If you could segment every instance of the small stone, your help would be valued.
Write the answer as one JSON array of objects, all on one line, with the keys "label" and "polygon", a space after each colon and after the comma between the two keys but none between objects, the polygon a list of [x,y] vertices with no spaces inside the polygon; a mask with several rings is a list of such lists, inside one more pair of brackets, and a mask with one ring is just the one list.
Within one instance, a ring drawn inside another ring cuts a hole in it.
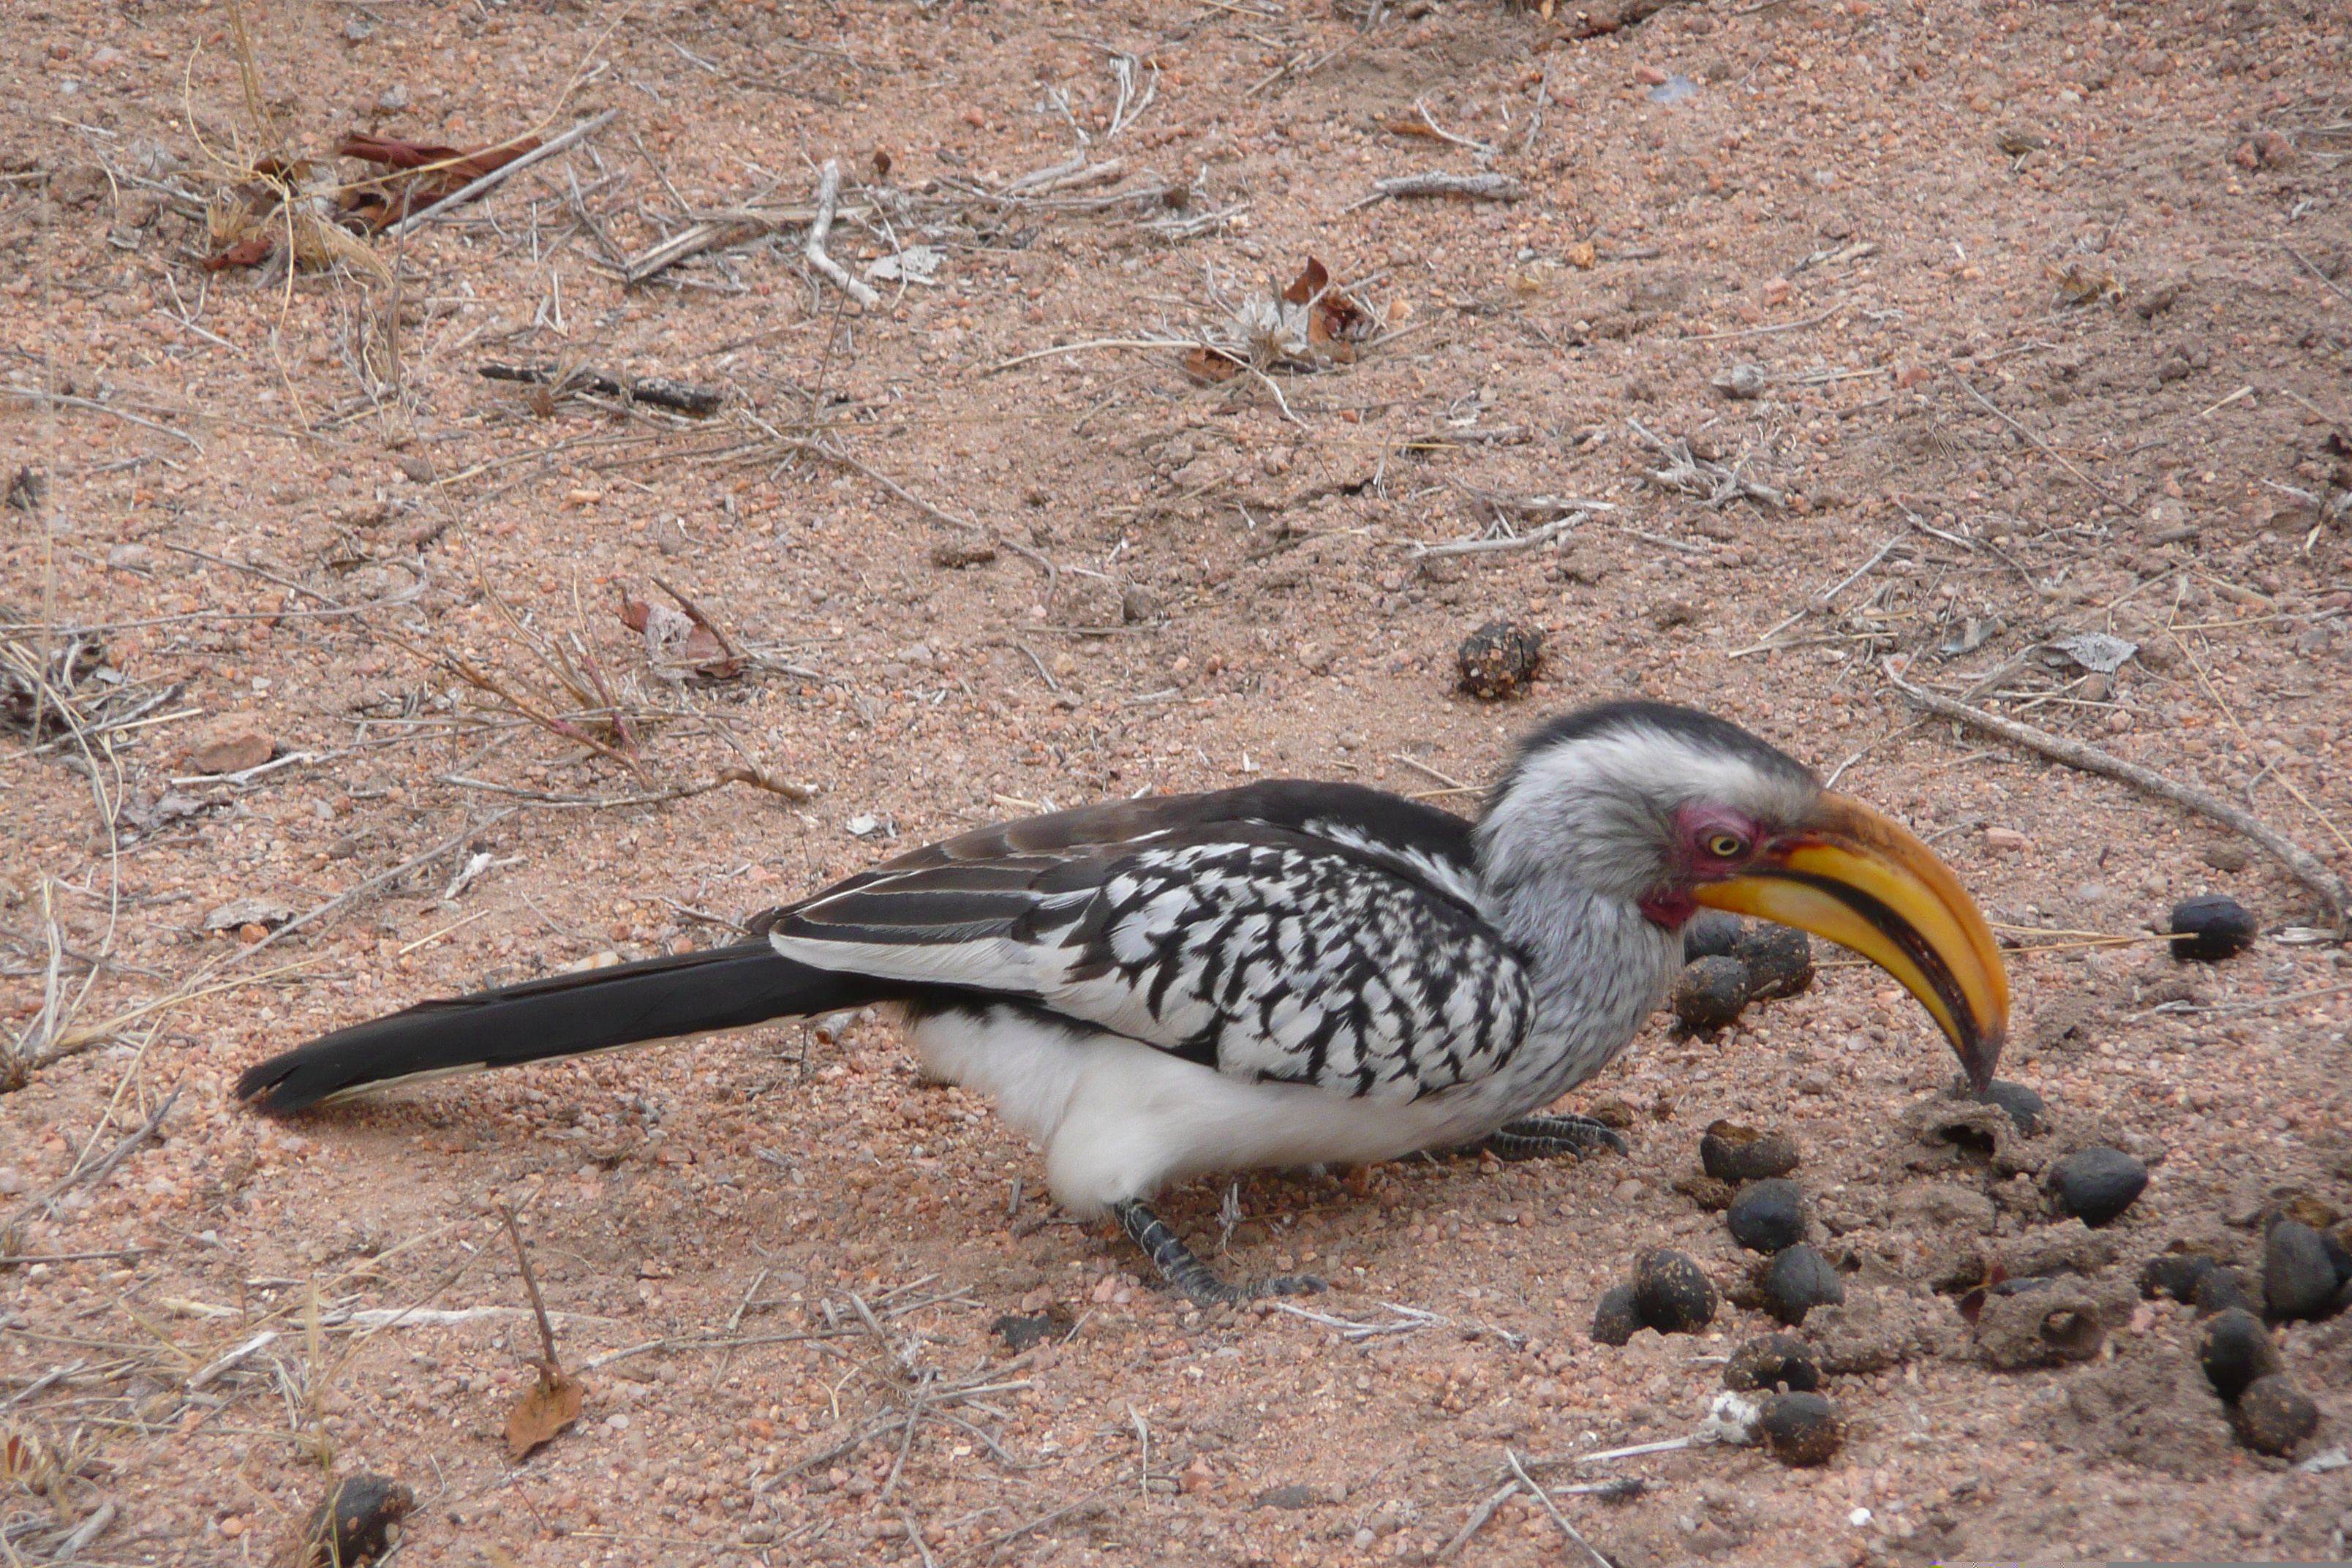
[{"label": "small stone", "polygon": [[1755,927],[1736,947],[1735,953],[1747,966],[1750,980],[1750,998],[1785,997],[1797,994],[1811,987],[1814,973],[1811,938],[1804,932],[1790,927],[1767,922]]},{"label": "small stone", "polygon": [[1758,1425],[1767,1452],[1784,1464],[1800,1467],[1821,1465],[1835,1456],[1843,1443],[1844,1426],[1831,1401],[1816,1392],[1790,1392],[1775,1395],[1765,1403]]},{"label": "small stone", "polygon": [[1498,699],[1517,690],[1534,679],[1542,662],[1543,635],[1538,629],[1500,616],[1483,625],[1464,640],[1456,653],[1460,689],[1485,700]]},{"label": "small stone", "polygon": [[1671,997],[1671,1007],[1679,1020],[1692,1030],[1711,1031],[1736,1021],[1749,996],[1750,982],[1748,968],[1738,957],[1712,956],[1687,964],[1678,977]]},{"label": "small stone", "polygon": [[2259,1452],[2284,1457],[2317,1430],[2320,1415],[2314,1402],[2295,1388],[2285,1375],[2275,1373],[2258,1379],[2246,1389],[2231,1412],[2231,1424],[2242,1444]]},{"label": "small stone", "polygon": [[2237,1270],[2217,1267],[2202,1276],[2193,1288],[2191,1299],[2199,1317],[2209,1317],[2235,1309],[2253,1314],[2258,1305],[2245,1289],[2243,1281]]},{"label": "small stone", "polygon": [[1795,1182],[1780,1177],[1748,1182],[1727,1210],[1727,1218],[1732,1237],[1744,1249],[1775,1255],[1804,1240],[1806,1219],[1802,1191]]},{"label": "small stone", "polygon": [[1608,1096],[1591,1103],[1586,1109],[1586,1115],[1606,1126],[1622,1131],[1635,1125],[1636,1118],[1631,1107],[1621,1097]]},{"label": "small stone", "polygon": [[2316,1319],[2332,1315],[2339,1277],[2321,1233],[2294,1219],[2281,1219],[2270,1228],[2265,1243],[2263,1271],[2264,1300],[2270,1314],[2280,1319]]},{"label": "small stone", "polygon": [[189,764],[202,774],[214,775],[238,773],[270,761],[276,744],[257,713],[235,711],[214,719],[198,731],[188,757]]},{"label": "small stone", "polygon": [[2252,946],[2257,931],[2252,915],[2233,899],[2219,894],[2204,894],[2180,901],[2171,910],[2169,930],[2176,936],[2170,946],[2176,959],[2219,963]]},{"label": "small stone", "polygon": [[1789,1328],[1801,1325],[1812,1308],[1844,1305],[1846,1294],[1843,1279],[1816,1248],[1803,1242],[1780,1250],[1765,1271],[1760,1285],[1764,1310]]},{"label": "small stone", "polygon": [[1729,956],[1748,931],[1747,922],[1738,915],[1724,910],[1702,910],[1683,926],[1685,963],[1694,963],[1703,958]]},{"label": "small stone", "polygon": [[201,923],[202,929],[208,932],[226,931],[240,931],[248,927],[258,927],[263,934],[290,921],[294,912],[290,906],[268,898],[244,897],[222,904],[207,913]]},{"label": "small stone", "polygon": [[1711,1321],[1717,1308],[1717,1291],[1702,1269],[1687,1255],[1670,1249],[1659,1249],[1644,1254],[1638,1262],[1633,1285],[1633,1307],[1643,1323],[1662,1332],[1695,1332]]},{"label": "small stone", "polygon": [[2214,1259],[2205,1255],[2194,1253],[2166,1253],[2149,1260],[2139,1276],[2142,1297],[2148,1299],[2166,1297],[2186,1303],[2193,1301],[2199,1284],[2218,1267]]},{"label": "small stone", "polygon": [[1597,1305],[1591,1335],[1597,1343],[1613,1346],[1623,1346],[1643,1325],[1636,1305],[1636,1288],[1629,1282],[1611,1288],[1601,1296]]},{"label": "small stone", "polygon": [[2095,1228],[2109,1224],[2126,1211],[2147,1187],[2148,1177],[2146,1164],[2132,1156],[2112,1148],[2094,1147],[2081,1150],[2056,1163],[2046,1180],[2058,1210]]},{"label": "small stone", "polygon": [[1971,1093],[1971,1097],[2006,1110],[2021,1133],[2028,1137],[2034,1136],[2041,1130],[2046,1111],[2046,1103],[2040,1094],[2029,1087],[2006,1080],[1994,1079],[1980,1097]]},{"label": "small stone", "polygon": [[2251,856],[2243,846],[2232,842],[2218,841],[2204,847],[2200,851],[2200,858],[2210,868],[2230,874],[2242,872],[2250,863]]},{"label": "small stone", "polygon": [[990,1327],[1003,1341],[1008,1352],[1020,1353],[1051,1338],[1066,1334],[1076,1326],[1075,1316],[1057,1303],[1049,1306],[1045,1311],[1034,1315],[1007,1314],[998,1317]]},{"label": "small stone", "polygon": [[2277,1348],[2264,1326],[2251,1311],[2233,1307],[2216,1315],[2208,1324],[2199,1350],[2200,1363],[2215,1393],[2226,1403],[2235,1403],[2254,1382],[2278,1371],[2282,1364]]},{"label": "small stone", "polygon": [[1741,363],[1712,378],[1710,384],[1715,389],[1734,399],[1748,400],[1759,397],[1770,384],[1769,374],[1761,366],[1751,363]]},{"label": "small stone", "polygon": [[1792,1392],[1813,1392],[1819,1388],[1822,1375],[1807,1345],[1791,1335],[1774,1333],[1742,1342],[1728,1359],[1724,1374],[1725,1387],[1742,1392],[1783,1389]]},{"label": "small stone", "polygon": [[1784,1176],[1800,1165],[1801,1155],[1794,1139],[1782,1131],[1760,1131],[1722,1119],[1709,1125],[1700,1142],[1701,1163],[1709,1175],[1727,1182],[1754,1181]]}]

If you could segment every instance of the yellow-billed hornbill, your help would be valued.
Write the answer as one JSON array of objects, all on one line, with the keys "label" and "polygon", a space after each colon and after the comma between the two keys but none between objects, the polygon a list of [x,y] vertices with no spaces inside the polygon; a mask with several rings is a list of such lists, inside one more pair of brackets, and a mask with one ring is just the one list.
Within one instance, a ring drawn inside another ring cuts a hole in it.
[{"label": "yellow-billed hornbill", "polygon": [[1003,1120],[1042,1142],[1054,1196],[1078,1215],[1113,1214],[1172,1285],[1202,1302],[1319,1287],[1301,1278],[1224,1285],[1147,1206],[1165,1184],[1217,1171],[1369,1162],[1483,1142],[1507,1157],[1576,1152],[1622,1141],[1586,1118],[1533,1114],[1624,1051],[1680,966],[1682,925],[1702,906],[1784,921],[1854,950],[1893,973],[1933,1016],[1979,1090],[1990,1081],[2007,1025],[2007,978],[1984,920],[1948,869],[1908,831],[1856,801],[1824,790],[1802,764],[1726,721],[1674,706],[1619,701],[1557,719],[1533,733],[1475,822],[1363,786],[1295,781],[1099,805],[977,830],[900,857],[760,919],[761,942],[570,974],[416,1007],[324,1037],[247,1071],[239,1094],[278,1114],[403,1080],[506,1066],[885,1002],[899,1005],[911,1047],[935,1077],[992,1093]]}]

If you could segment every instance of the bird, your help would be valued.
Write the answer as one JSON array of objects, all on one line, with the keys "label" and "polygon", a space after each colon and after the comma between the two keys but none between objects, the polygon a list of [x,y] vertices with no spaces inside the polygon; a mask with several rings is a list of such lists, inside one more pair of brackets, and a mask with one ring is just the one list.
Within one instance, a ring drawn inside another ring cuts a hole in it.
[{"label": "bird", "polygon": [[1042,1146],[1050,1192],[1076,1217],[1115,1219],[1171,1288],[1202,1306],[1322,1289],[1311,1275],[1224,1280],[1158,1215],[1151,1202],[1171,1183],[1248,1169],[1357,1165],[1475,1145],[1508,1160],[1626,1151],[1622,1136],[1594,1120],[1542,1110],[1626,1051],[1680,969],[1683,927],[1703,907],[1791,925],[1857,952],[1902,983],[1932,1017],[1979,1093],[1990,1086],[2008,1026],[2008,981],[1989,926],[1953,873],[1911,832],[1731,721],[1689,708],[1624,699],[1555,716],[1528,735],[1474,819],[1359,784],[1274,779],[1213,792],[1118,799],[978,828],[895,858],[751,921],[751,942],[568,973],[419,1005],[332,1033],[250,1068],[236,1090],[256,1110],[278,1116],[395,1084],[890,1003],[928,1075],[993,1096],[999,1118]]}]

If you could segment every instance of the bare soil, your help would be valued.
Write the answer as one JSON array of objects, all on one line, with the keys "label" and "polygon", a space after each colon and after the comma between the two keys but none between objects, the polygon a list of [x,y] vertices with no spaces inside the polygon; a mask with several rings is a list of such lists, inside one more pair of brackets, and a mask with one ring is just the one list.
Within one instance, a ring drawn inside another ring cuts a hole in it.
[{"label": "bare soil", "polygon": [[[1718,1216],[1676,1189],[1716,1117],[1785,1129],[1850,1304],[1806,1329],[1838,1352],[1844,1447],[1817,1469],[1719,1445],[1535,1471],[1549,1485],[1637,1475],[1638,1497],[1560,1496],[1564,1517],[1616,1564],[2342,1557],[2352,1470],[2301,1471],[2238,1445],[2195,1366],[2188,1310],[2137,1300],[2141,1262],[2179,1241],[2253,1266],[2273,1205],[2352,1209],[2352,975],[2311,891],[2225,831],[2132,791],[1913,714],[1878,664],[2231,796],[2352,871],[2352,551],[2344,511],[2352,338],[2347,13],[2296,4],[1678,5],[1614,34],[1482,1],[1383,5],[1370,33],[1315,0],[1142,5],[248,3],[255,103],[224,6],[25,0],[0,58],[0,438],[10,657],[37,670],[89,628],[65,697],[103,732],[7,743],[1,1010],[43,1063],[0,1101],[6,1553],[121,1563],[269,1562],[340,1471],[390,1474],[416,1493],[395,1560],[418,1563],[1427,1563],[1507,1479],[1506,1450],[1549,1460],[1694,1431],[1759,1313],[1727,1305],[1703,1334],[1595,1345],[1593,1303],[1650,1247],[1684,1248],[1727,1290],[1746,1270]],[[1244,1183],[1222,1247],[1219,1183],[1171,1194],[1169,1217],[1239,1275],[1313,1268],[1337,1287],[1301,1315],[1191,1311],[1152,1288],[1126,1244],[1044,1207],[1037,1161],[975,1100],[919,1082],[885,1020],[761,1031],[408,1090],[281,1127],[232,1102],[239,1069],[318,1032],[415,999],[685,944],[910,845],[1012,813],[1286,773],[1379,783],[1466,809],[1540,714],[1634,690],[1732,716],[1932,837],[2011,941],[2019,1030],[2003,1071],[2050,1100],[2049,1150],[2112,1142],[2152,1164],[2147,1194],[2105,1232],[2051,1221],[2035,1184],[1910,1130],[1953,1066],[1922,1014],[1875,971],[1847,964],[1709,1039],[1658,1024],[1569,1105],[1633,1112],[1631,1159],[1510,1167],[1463,1158]],[[610,110],[593,136],[376,253],[388,271],[207,268],[207,217],[270,145],[320,160],[354,128],[467,148]],[[845,172],[832,253],[855,272],[912,244],[943,250],[936,278],[854,306],[805,267],[797,222],[623,288],[615,268],[706,212],[808,201],[825,159]],[[2076,1274],[2107,1330],[2088,1363],[1996,1371],[1957,1304],[1991,1263]],[[1316,256],[1380,328],[1263,378],[1171,349],[1288,283]],[[583,1416],[520,1463],[501,1436],[539,1347],[496,1203],[517,1206]],[[618,611],[688,596],[751,663],[725,681],[667,680]],[[2299,1460],[2352,1438],[2352,1318],[2277,1330],[2285,1367],[2323,1415]],[[2228,963],[2177,966],[2146,932],[2203,889],[2242,900],[2266,935]],[[1543,631],[1542,678],[1493,702],[1456,690],[1455,647],[1496,614]],[[723,388],[716,416],[482,378],[490,363]],[[1591,1561],[1519,1496],[1454,1561]],[[1372,202],[1373,179],[1424,171],[1513,175],[1518,200]],[[1417,545],[1530,532],[1563,514],[1538,496],[1606,502],[1531,547],[1416,560]],[[1689,494],[1643,432],[1780,497]],[[2044,650],[2080,630],[2139,645],[2111,676]],[[1108,183],[1005,195],[1079,150]],[[458,658],[571,728],[558,734],[451,673]],[[1118,56],[1156,95],[1113,134]],[[992,1324],[1048,1315],[1048,1341],[1014,1354]],[[81,1180],[169,1101],[156,1133]],[[814,793],[718,784],[734,767]]]}]

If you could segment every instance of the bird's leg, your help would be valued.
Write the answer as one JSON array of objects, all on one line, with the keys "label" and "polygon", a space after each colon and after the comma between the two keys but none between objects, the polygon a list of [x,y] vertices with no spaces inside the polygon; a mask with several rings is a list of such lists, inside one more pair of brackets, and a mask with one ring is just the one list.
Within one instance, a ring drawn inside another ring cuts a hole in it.
[{"label": "bird's leg", "polygon": [[1601,1121],[1581,1115],[1568,1114],[1530,1117],[1509,1122],[1473,1145],[1507,1161],[1559,1156],[1586,1157],[1605,1148],[1622,1155],[1629,1152],[1628,1142],[1619,1133]]},{"label": "bird's leg", "polygon": [[1325,1280],[1310,1276],[1281,1276],[1249,1284],[1230,1284],[1219,1279],[1147,1205],[1137,1200],[1114,1204],[1111,1210],[1127,1236],[1142,1250],[1167,1283],[1202,1307],[1243,1302],[1267,1296],[1317,1293],[1328,1289]]}]

